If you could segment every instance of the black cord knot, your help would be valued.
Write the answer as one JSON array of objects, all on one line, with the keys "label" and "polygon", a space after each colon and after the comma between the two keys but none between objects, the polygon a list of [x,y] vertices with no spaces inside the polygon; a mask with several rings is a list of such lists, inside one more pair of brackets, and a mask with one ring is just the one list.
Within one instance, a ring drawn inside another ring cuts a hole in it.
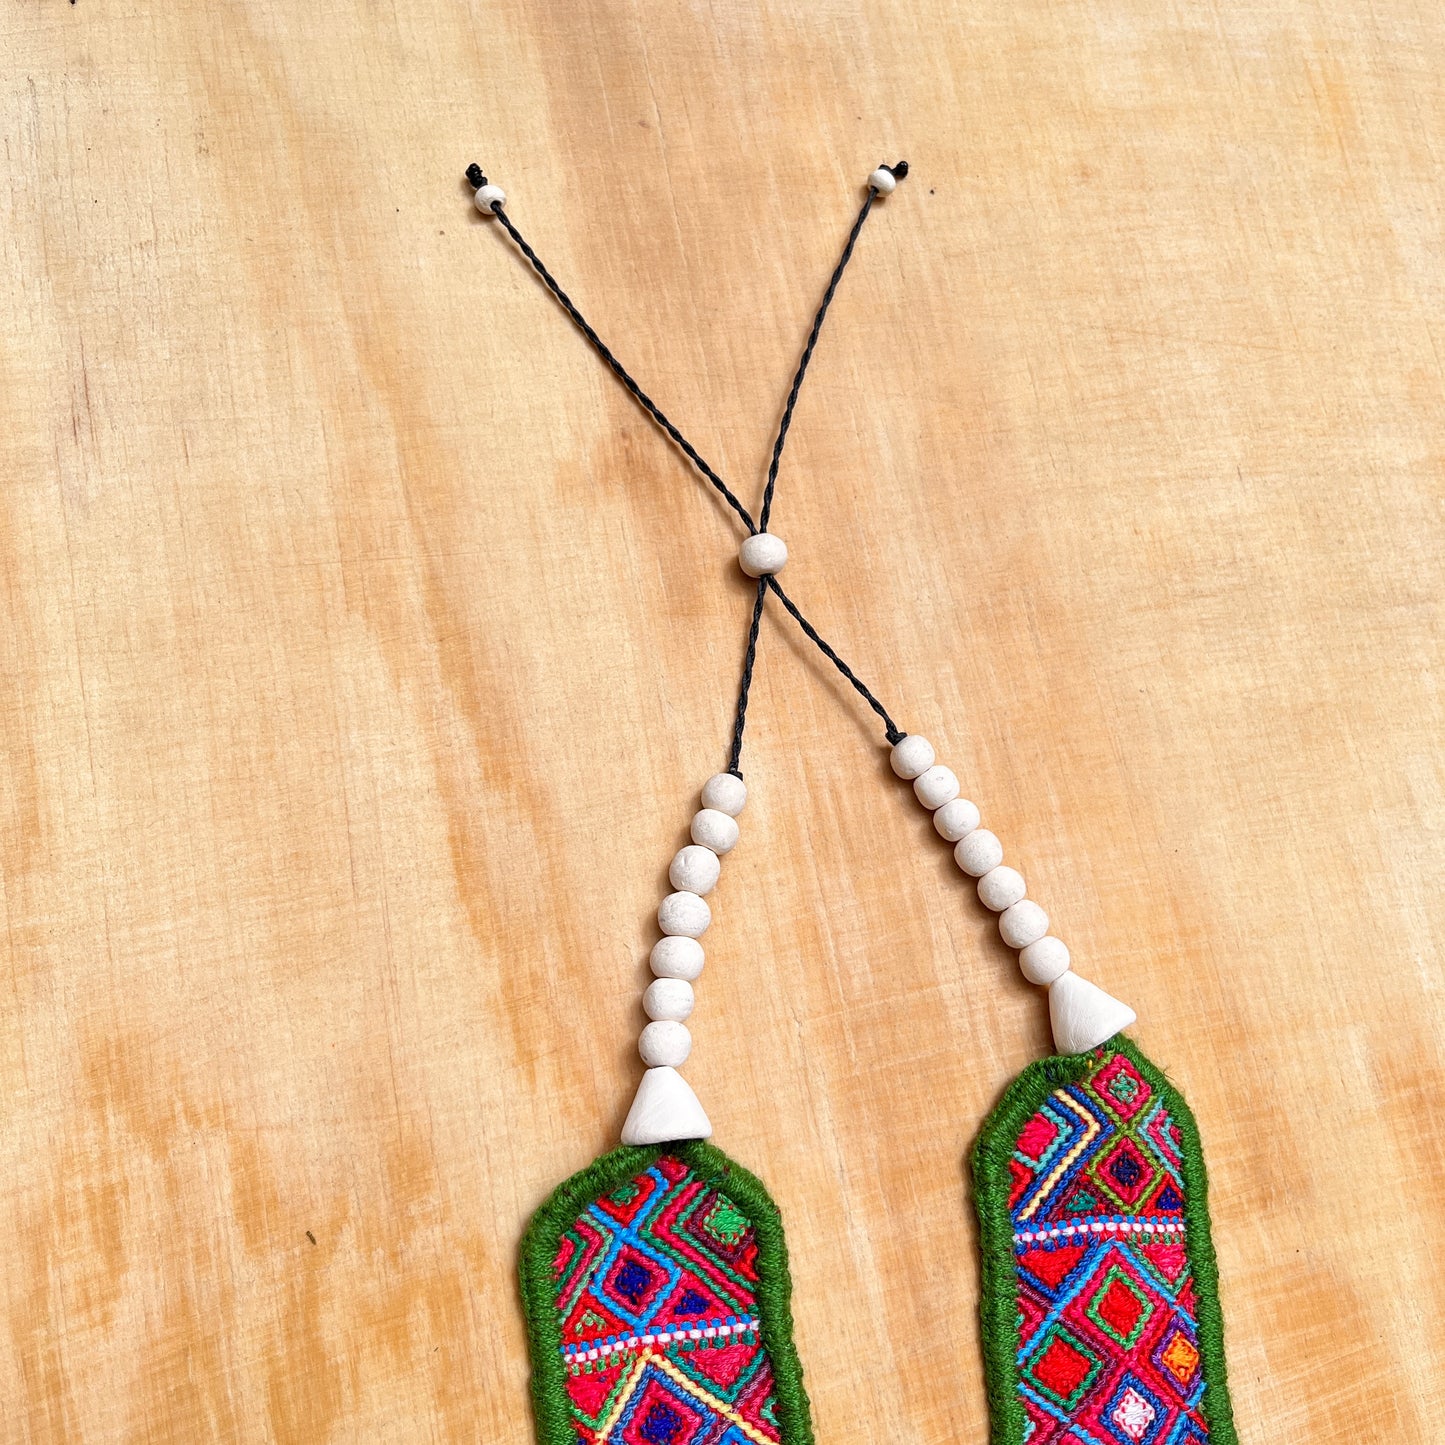
[{"label": "black cord knot", "polygon": [[478,164],[472,163],[467,168],[465,174],[467,181],[472,185],[474,189],[478,189],[487,184],[487,178]]},{"label": "black cord knot", "polygon": [[895,179],[900,180],[904,179],[908,174],[910,169],[909,164],[905,159],[893,164],[894,165],[882,167],[894,175]]}]

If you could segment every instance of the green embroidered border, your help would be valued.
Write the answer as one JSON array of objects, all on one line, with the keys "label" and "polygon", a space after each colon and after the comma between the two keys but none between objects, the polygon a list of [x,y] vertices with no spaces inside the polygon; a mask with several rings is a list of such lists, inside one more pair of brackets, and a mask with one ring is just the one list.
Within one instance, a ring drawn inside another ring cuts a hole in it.
[{"label": "green embroidered border", "polygon": [[1102,1054],[1123,1053],[1164,1099],[1181,1134],[1186,1203],[1186,1238],[1197,1294],[1197,1331],[1206,1388],[1200,1405],[1210,1431],[1211,1445],[1238,1445],[1228,1390],[1216,1261],[1208,1219],[1206,1174],[1196,1122],[1183,1097],[1130,1040],[1121,1035],[1093,1053],[1053,1057],[1035,1062],[1022,1072],[990,1115],[975,1146],[972,1168],[975,1202],[980,1222],[982,1261],[982,1337],[992,1424],[991,1445],[1021,1445],[1027,1421],[1018,1394],[1019,1321],[1011,1219],[1009,1164],[1020,1130],[1051,1092],[1088,1075]]},{"label": "green embroidered border", "polygon": [[739,1205],[752,1221],[759,1250],[759,1282],[756,1292],[762,1341],[770,1358],[775,1378],[778,1422],[783,1445],[814,1445],[809,1405],[792,1336],[791,1287],[786,1244],[780,1215],[762,1182],[709,1143],[692,1141],[658,1146],[616,1148],[560,1185],[531,1219],[520,1249],[520,1277],[532,1358],[532,1392],[539,1445],[577,1445],[567,1393],[552,1268],[562,1236],[587,1204],[636,1177],[664,1153],[677,1157]]}]

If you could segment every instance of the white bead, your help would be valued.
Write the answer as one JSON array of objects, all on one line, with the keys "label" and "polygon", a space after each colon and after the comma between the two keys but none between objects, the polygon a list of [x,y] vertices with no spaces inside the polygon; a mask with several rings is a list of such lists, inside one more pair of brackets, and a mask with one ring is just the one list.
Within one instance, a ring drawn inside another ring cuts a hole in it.
[{"label": "white bead", "polygon": [[1008,866],[997,866],[981,877],[977,885],[978,896],[985,906],[996,912],[1001,912],[1024,898],[1026,894],[1026,883],[1021,874]]},{"label": "white bead", "polygon": [[710,849],[696,844],[683,847],[674,857],[669,868],[669,879],[674,888],[702,895],[709,893],[717,884],[720,874],[720,863],[717,855]]},{"label": "white bead", "polygon": [[650,1067],[679,1067],[689,1056],[692,1042],[690,1032],[682,1022],[670,1020],[659,1020],[650,1023],[644,1027],[639,1038],[639,1052],[644,1062]]},{"label": "white bead", "polygon": [[652,972],[657,978],[673,978],[693,981],[699,976],[704,966],[705,956],[702,946],[693,938],[682,935],[667,935],[658,941],[651,950],[649,961]]},{"label": "white bead", "polygon": [[960,790],[959,782],[953,771],[941,764],[934,764],[913,781],[914,793],[925,808],[936,809],[958,797]]},{"label": "white bead", "polygon": [[643,1008],[649,1018],[655,1021],[667,1021],[684,1022],[693,1011],[695,1001],[694,992],[690,983],[680,979],[656,979],[647,988],[643,997]]},{"label": "white bead", "polygon": [[644,1074],[622,1130],[622,1143],[631,1146],[650,1145],[711,1137],[712,1125],[691,1087],[671,1066],[649,1068]]},{"label": "white bead", "polygon": [[784,541],[776,535],[764,532],[753,535],[744,540],[739,550],[739,562],[742,569],[748,576],[756,578],[781,572],[788,561],[788,550]]},{"label": "white bead", "polygon": [[735,819],[724,812],[711,808],[703,808],[693,816],[690,832],[693,842],[710,849],[716,854],[725,855],[737,844],[740,830]]},{"label": "white bead", "polygon": [[719,811],[735,819],[741,812],[746,802],[747,790],[743,780],[734,774],[725,772],[714,775],[704,784],[701,795],[703,807]]},{"label": "white bead", "polygon": [[669,894],[662,902],[658,910],[658,924],[664,934],[688,936],[695,939],[703,934],[711,924],[711,911],[705,900],[693,892],[682,890]]},{"label": "white bead", "polygon": [[885,167],[880,167],[870,174],[868,184],[883,195],[891,194],[895,188],[897,183],[896,177]]},{"label": "white bead", "polygon": [[1039,905],[1031,900],[1025,898],[1007,907],[999,916],[999,928],[1002,939],[1011,948],[1022,949],[1041,939],[1047,934],[1049,923],[1048,915]]},{"label": "white bead", "polygon": [[1045,936],[1023,948],[1019,958],[1020,969],[1026,979],[1035,985],[1049,985],[1070,968],[1070,953],[1063,941],[1054,936]]},{"label": "white bead", "polygon": [[1059,976],[1050,987],[1049,994],[1051,1028],[1058,1051],[1063,1054],[1084,1053],[1104,1043],[1136,1021],[1136,1014],[1133,1010],[1072,971],[1067,971]]},{"label": "white bead", "polygon": [[917,735],[907,735],[893,747],[890,757],[891,766],[896,775],[905,780],[915,779],[933,765],[936,756],[934,748],[927,738]]},{"label": "white bead", "polygon": [[477,189],[474,196],[474,202],[478,210],[486,214],[492,214],[501,206],[505,204],[506,198],[504,191],[496,185],[486,184]]},{"label": "white bead", "polygon": [[948,842],[957,842],[979,827],[980,813],[976,805],[968,800],[960,797],[947,802],[935,811],[933,817],[935,829]]},{"label": "white bead", "polygon": [[990,830],[977,829],[959,841],[954,850],[954,858],[960,869],[971,876],[980,877],[986,874],[1001,863],[1003,856],[1002,844]]}]

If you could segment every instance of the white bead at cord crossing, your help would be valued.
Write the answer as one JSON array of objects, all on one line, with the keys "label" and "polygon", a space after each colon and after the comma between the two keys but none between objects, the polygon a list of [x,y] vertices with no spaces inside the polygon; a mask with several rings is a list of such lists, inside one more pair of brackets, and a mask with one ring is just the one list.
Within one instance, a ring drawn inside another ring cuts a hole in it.
[{"label": "white bead at cord crossing", "polygon": [[891,766],[895,774],[902,779],[910,781],[918,777],[934,764],[936,756],[933,746],[926,738],[919,735],[907,735],[892,748],[890,759]]},{"label": "white bead at cord crossing", "polygon": [[684,890],[670,893],[662,902],[658,910],[658,924],[664,934],[685,936],[698,939],[711,924],[711,911],[705,900],[697,894]]},{"label": "white bead at cord crossing", "polygon": [[486,214],[493,214],[500,207],[505,204],[506,198],[505,192],[499,187],[491,184],[485,184],[476,190],[474,197],[474,202],[478,210]]},{"label": "white bead at cord crossing", "polygon": [[693,981],[701,974],[705,960],[704,951],[700,943],[694,938],[683,935],[666,935],[652,947],[649,959],[650,968],[657,978],[672,978]]},{"label": "white bead at cord crossing", "polygon": [[720,862],[716,853],[702,845],[692,844],[681,848],[672,860],[669,870],[669,879],[674,888],[702,895],[709,893],[717,884],[720,874]]},{"label": "white bead at cord crossing", "polygon": [[1070,968],[1070,951],[1061,939],[1050,935],[1041,938],[1023,948],[1019,957],[1019,966],[1025,978],[1035,985],[1048,985]]},{"label": "white bead at cord crossing", "polygon": [[739,562],[742,569],[748,576],[756,578],[781,572],[788,561],[788,550],[784,540],[773,534],[765,532],[750,536],[744,540],[739,549]]},{"label": "white bead at cord crossing", "polygon": [[691,984],[685,980],[665,978],[655,980],[646,990],[643,997],[643,1008],[649,1018],[655,1021],[684,1022],[693,1011],[695,999]]},{"label": "white bead at cord crossing", "polygon": [[959,781],[951,769],[936,763],[916,778],[913,783],[915,793],[920,803],[925,807],[934,810],[958,797],[960,790]]},{"label": "white bead at cord crossing", "polygon": [[1001,912],[1021,900],[1026,894],[1026,883],[1021,874],[1008,866],[999,866],[980,877],[977,887],[979,899],[992,911]]},{"label": "white bead at cord crossing", "polygon": [[725,855],[737,844],[740,830],[735,819],[724,812],[711,808],[703,808],[696,813],[692,820],[690,832],[693,842],[709,849],[719,855]]},{"label": "white bead at cord crossing", "polygon": [[999,928],[1002,939],[1010,948],[1023,949],[1041,939],[1047,934],[1049,923],[1048,915],[1039,905],[1031,900],[1024,898],[1007,907],[999,916]]},{"label": "white bead at cord crossing", "polygon": [[642,1031],[639,1040],[639,1054],[649,1067],[680,1067],[688,1058],[691,1048],[691,1034],[683,1023],[671,1020],[661,1020],[649,1023]]},{"label": "white bead at cord crossing", "polygon": [[893,173],[885,167],[879,167],[870,174],[868,184],[875,189],[882,195],[891,194],[896,187],[897,180]]},{"label": "white bead at cord crossing", "polygon": [[701,800],[704,808],[715,810],[735,818],[741,813],[746,802],[747,790],[743,780],[734,774],[725,772],[713,775],[703,786]]},{"label": "white bead at cord crossing", "polygon": [[976,805],[960,796],[944,804],[933,813],[933,821],[936,831],[947,841],[956,843],[978,828],[980,821],[980,812]]},{"label": "white bead at cord crossing", "polygon": [[978,829],[961,839],[954,849],[955,861],[962,871],[974,877],[982,877],[1001,863],[1003,856],[1002,846],[997,837],[988,829]]}]

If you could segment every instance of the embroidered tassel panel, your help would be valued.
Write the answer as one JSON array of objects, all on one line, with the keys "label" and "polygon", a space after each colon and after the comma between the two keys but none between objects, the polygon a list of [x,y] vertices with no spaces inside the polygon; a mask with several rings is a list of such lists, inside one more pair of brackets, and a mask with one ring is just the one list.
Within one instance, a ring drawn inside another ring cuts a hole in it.
[{"label": "embroidered tassel panel", "polygon": [[534,1401],[541,1445],[811,1445],[808,1404],[792,1342],[786,1250],[778,1214],[761,1183],[709,1144],[691,1143],[614,1150],[562,1186],[535,1217],[523,1246],[522,1275],[531,1335]]},{"label": "embroidered tassel panel", "polygon": [[995,1445],[1237,1445],[1225,1379],[1215,1265],[1207,1215],[1205,1177],[1194,1121],[1183,1099],[1131,1043],[1120,1037],[1092,1053],[1043,1060],[1022,1073],[989,1119],[975,1153],[974,1173],[984,1255],[983,1329]]}]

